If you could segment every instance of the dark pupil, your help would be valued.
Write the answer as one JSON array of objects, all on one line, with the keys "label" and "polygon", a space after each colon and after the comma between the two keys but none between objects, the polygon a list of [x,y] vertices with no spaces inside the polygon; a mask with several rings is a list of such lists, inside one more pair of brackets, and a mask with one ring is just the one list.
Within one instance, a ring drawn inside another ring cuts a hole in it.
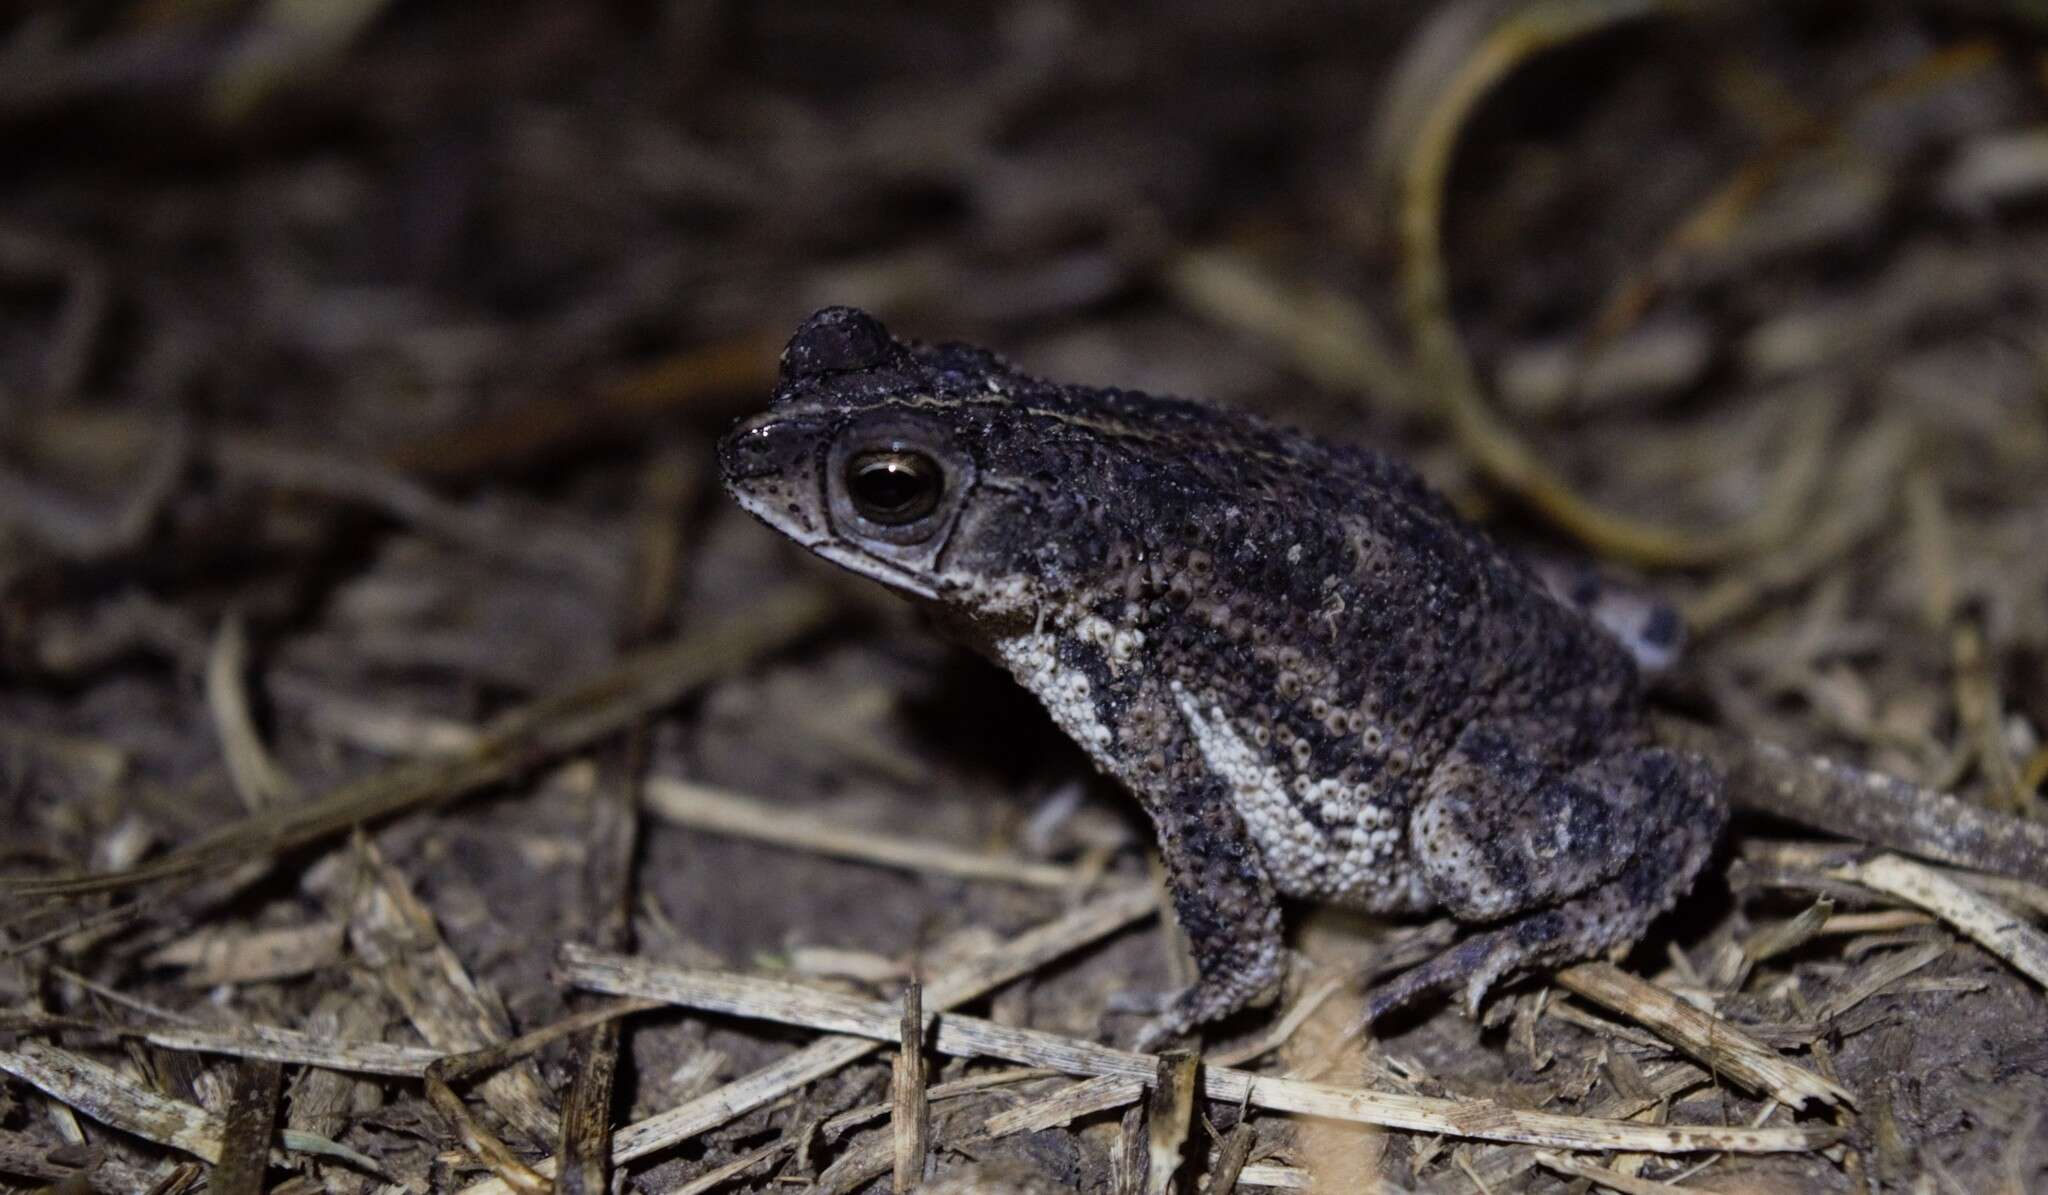
[{"label": "dark pupil", "polygon": [[849,470],[848,488],[856,506],[863,515],[878,522],[897,524],[911,522],[931,512],[937,505],[942,481],[940,469],[932,459],[919,453],[888,452],[865,454],[854,459]]}]

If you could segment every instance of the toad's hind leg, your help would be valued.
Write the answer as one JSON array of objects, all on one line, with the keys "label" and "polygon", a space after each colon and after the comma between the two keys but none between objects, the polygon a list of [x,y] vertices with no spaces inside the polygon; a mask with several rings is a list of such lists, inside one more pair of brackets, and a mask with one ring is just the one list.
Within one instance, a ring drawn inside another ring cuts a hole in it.
[{"label": "toad's hind leg", "polygon": [[1614,946],[1632,942],[1685,892],[1711,852],[1727,816],[1720,780],[1703,761],[1658,747],[1632,747],[1561,772],[1544,764],[1524,745],[1545,743],[1525,728],[1482,723],[1470,727],[1435,772],[1410,824],[1411,844],[1431,894],[1459,920],[1495,923],[1432,960],[1379,987],[1367,998],[1367,1021],[1425,994],[1460,987],[1472,1012],[1492,985],[1512,972],[1590,958]]}]

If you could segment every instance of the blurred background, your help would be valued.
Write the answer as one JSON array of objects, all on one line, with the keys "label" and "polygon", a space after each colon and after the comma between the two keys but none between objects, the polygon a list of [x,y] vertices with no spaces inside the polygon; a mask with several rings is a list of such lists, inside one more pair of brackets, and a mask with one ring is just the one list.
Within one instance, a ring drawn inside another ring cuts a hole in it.
[{"label": "blurred background", "polygon": [[[1488,418],[1595,506],[1708,534],[1755,512],[1798,425],[1778,418],[1785,402],[1830,404],[1827,455],[1848,458],[1855,424],[1884,412],[1901,432],[1976,459],[1959,483],[1986,487],[2040,447],[2042,108],[2041,12],[2028,3],[1696,5],[1640,3],[1159,5],[674,3],[471,6],[353,0],[14,5],[0,41],[0,283],[8,644],[18,656],[30,613],[78,612],[80,562],[120,557],[159,598],[256,578],[238,571],[281,547],[319,554],[371,541],[309,526],[333,515],[275,499],[314,481],[207,441],[221,432],[383,468],[502,513],[528,503],[571,517],[586,573],[618,558],[620,489],[652,452],[702,460],[704,437],[760,399],[785,331],[826,302],[872,307],[906,335],[985,342],[1057,377],[1213,396],[1408,453],[1472,509],[1528,493],[1444,399],[1441,363],[1417,357],[1399,214],[1413,145],[1434,136],[1451,169],[1438,264]],[[321,592],[239,594],[252,617],[321,605]],[[1667,544],[1636,553],[1650,564],[1710,564],[1739,553]]]},{"label": "blurred background", "polygon": [[[1028,704],[895,607],[757,529],[718,495],[711,441],[765,398],[782,338],[819,305],[867,306],[908,337],[978,341],[1058,379],[1206,396],[1400,454],[1507,539],[1601,559],[1681,603],[1695,644],[1664,700],[1730,728],[1841,755],[2035,816],[2048,751],[2048,9],[2035,0],[1655,4],[1654,0],[867,3],[699,0],[470,4],[409,0],[22,0],[0,7],[0,743],[10,871],[124,867],[246,814],[254,786],[308,793],[446,743],[432,729],[475,722],[605,668],[624,648],[713,623],[780,586],[829,591],[837,621],[802,654],[718,681],[647,733],[652,765],[847,817],[1057,858],[1100,847],[1136,870],[1143,832],[1106,790],[1031,838],[1048,794],[1070,802],[1087,769]],[[978,893],[935,914],[933,883],[668,829],[647,830],[630,905],[731,961],[825,939],[894,955],[964,924],[1026,925],[1046,907]],[[521,788],[382,835],[521,1023],[560,1004],[543,971],[553,936],[573,936],[590,785]],[[1842,1048],[1852,1073],[1917,1076],[1895,1099],[1898,1166],[2024,1185],[2048,1159],[2008,1153],[2026,1122],[1985,1075],[2048,1075],[2040,992],[1994,986],[1962,1032],[1855,1038]],[[64,965],[176,1005],[197,999],[142,963],[177,925],[288,923],[317,904],[287,874],[206,909],[173,903],[67,954]],[[1704,905],[1686,943],[1748,925],[1740,883]],[[243,996],[296,1024],[318,993],[267,979]],[[1102,970],[1167,987],[1164,956],[1148,945]],[[221,746],[244,723],[276,757],[253,775]],[[210,677],[248,682],[250,711],[225,723]],[[7,925],[16,943],[69,924],[41,905]],[[659,1108],[677,1063],[669,1056],[629,1102]],[[359,1144],[407,1159],[405,1134],[355,1126]],[[705,1158],[769,1124],[765,1112],[710,1140]],[[770,1048],[722,1029],[735,1060]]]}]

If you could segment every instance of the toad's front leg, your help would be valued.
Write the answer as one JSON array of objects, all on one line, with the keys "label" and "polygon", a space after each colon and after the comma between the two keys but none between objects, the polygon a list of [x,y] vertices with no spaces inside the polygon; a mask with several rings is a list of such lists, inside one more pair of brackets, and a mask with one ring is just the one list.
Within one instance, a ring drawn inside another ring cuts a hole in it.
[{"label": "toad's front leg", "polygon": [[1225,788],[1214,779],[1198,773],[1168,796],[1144,800],[1157,831],[1177,920],[1189,942],[1198,972],[1198,982],[1175,998],[1171,1006],[1141,1030],[1137,1047],[1145,1051],[1200,1024],[1227,1016],[1276,988],[1284,976],[1282,922],[1277,899],[1262,862]]},{"label": "toad's front leg", "polygon": [[1141,1031],[1137,1044],[1143,1050],[1237,1011],[1276,988],[1284,975],[1282,921],[1275,888],[1228,785],[1209,765],[1175,704],[1149,684],[1125,695],[1125,765],[1114,770],[1140,800],[1154,824],[1177,920],[1188,941],[1198,970],[1198,980]]}]

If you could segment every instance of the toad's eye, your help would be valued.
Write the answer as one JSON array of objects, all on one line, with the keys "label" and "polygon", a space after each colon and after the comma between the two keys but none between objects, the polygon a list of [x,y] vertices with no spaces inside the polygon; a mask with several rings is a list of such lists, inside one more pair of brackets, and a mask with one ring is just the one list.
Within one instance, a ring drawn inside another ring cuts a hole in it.
[{"label": "toad's eye", "polygon": [[945,480],[941,466],[929,456],[915,451],[881,451],[858,454],[846,464],[845,487],[855,507],[864,518],[886,526],[903,526],[930,514],[939,504]]}]

